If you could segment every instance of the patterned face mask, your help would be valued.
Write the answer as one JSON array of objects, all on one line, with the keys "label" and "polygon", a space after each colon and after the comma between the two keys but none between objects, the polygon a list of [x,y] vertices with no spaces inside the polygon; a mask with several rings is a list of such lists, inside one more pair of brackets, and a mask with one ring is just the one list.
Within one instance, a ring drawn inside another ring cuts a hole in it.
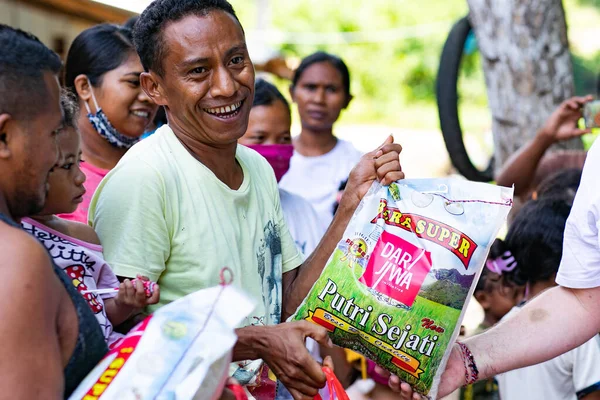
[{"label": "patterned face mask", "polygon": [[133,138],[122,134],[112,126],[106,115],[99,106],[96,100],[92,87],[91,82],[88,81],[96,110],[97,110],[95,114],[91,112],[89,105],[85,102],[85,106],[88,113],[87,116],[91,124],[100,135],[112,145],[118,148],[129,149],[141,139],[139,138]]}]

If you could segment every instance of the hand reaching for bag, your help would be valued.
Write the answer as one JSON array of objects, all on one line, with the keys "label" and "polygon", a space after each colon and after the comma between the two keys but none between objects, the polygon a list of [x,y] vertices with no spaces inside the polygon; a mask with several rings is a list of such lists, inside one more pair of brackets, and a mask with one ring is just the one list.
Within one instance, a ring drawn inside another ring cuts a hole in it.
[{"label": "hand reaching for bag", "polygon": [[[457,345],[454,345],[447,363],[445,371],[442,375],[438,391],[437,398],[442,398],[450,394],[465,384],[465,369],[463,359]],[[374,369],[378,374],[389,377],[388,386],[394,391],[399,393],[398,400],[425,400],[426,398],[415,392],[409,384],[400,380],[397,376],[391,374],[386,370],[378,366]]]},{"label": "hand reaching for bag", "polygon": [[[311,400],[326,383],[326,377],[321,367],[312,357],[306,348],[305,341],[309,336],[323,346],[332,347],[332,343],[325,328],[306,321],[295,321],[274,326],[269,329],[269,336],[267,345],[260,351],[261,358],[265,361],[272,371],[293,396],[295,400]],[[329,368],[333,367],[332,361],[326,358],[324,362]]]}]

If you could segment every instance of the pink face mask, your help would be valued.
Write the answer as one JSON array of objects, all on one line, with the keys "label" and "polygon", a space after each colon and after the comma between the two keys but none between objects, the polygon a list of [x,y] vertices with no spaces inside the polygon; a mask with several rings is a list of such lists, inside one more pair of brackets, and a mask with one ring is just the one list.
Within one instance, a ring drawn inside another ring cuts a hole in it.
[{"label": "pink face mask", "polygon": [[272,145],[257,144],[246,146],[254,150],[264,157],[267,160],[274,170],[277,181],[278,183],[281,179],[290,168],[290,161],[293,154],[293,145],[289,144],[274,144]]}]

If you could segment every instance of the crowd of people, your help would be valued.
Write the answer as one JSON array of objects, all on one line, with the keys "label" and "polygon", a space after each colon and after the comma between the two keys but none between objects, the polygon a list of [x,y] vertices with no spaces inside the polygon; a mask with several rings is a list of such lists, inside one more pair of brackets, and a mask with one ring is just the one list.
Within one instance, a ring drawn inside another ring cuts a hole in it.
[{"label": "crowd of people", "polygon": [[[101,24],[85,30],[72,42],[65,64],[34,35],[0,24],[0,132],[0,226],[4,295],[0,300],[4,351],[0,374],[5,393],[12,398],[67,398],[98,361],[146,314],[195,291],[219,284],[219,272],[225,265],[233,272],[233,283],[251,296],[258,305],[238,330],[230,374],[255,399],[311,399],[326,382],[321,363],[333,367],[342,384],[367,399],[418,399],[409,386],[359,355],[333,346],[324,328],[307,322],[286,322],[312,288],[359,203],[375,179],[385,185],[404,178],[400,162],[401,146],[390,137],[366,155],[334,135],[334,125],[352,100],[349,68],[340,57],[320,51],[306,57],[292,74],[289,95],[298,108],[302,131],[292,138],[290,102],[271,82],[256,78],[242,26],[227,0],[154,0],[140,16],[124,26]],[[525,203],[511,222],[506,237],[495,242],[474,294],[486,316],[476,335],[462,341],[472,351],[480,382],[461,389],[462,399],[600,399],[600,317],[594,306],[600,297],[600,196],[595,189],[595,168],[600,162],[599,145],[587,152],[544,154],[553,143],[588,133],[576,127],[587,97],[565,100],[531,142],[515,155],[498,175],[497,184],[514,187]],[[454,348],[443,376],[441,396],[465,386],[465,363],[461,351]],[[145,294],[144,282],[159,283],[150,297]],[[107,294],[94,294],[95,289],[119,289]]]}]

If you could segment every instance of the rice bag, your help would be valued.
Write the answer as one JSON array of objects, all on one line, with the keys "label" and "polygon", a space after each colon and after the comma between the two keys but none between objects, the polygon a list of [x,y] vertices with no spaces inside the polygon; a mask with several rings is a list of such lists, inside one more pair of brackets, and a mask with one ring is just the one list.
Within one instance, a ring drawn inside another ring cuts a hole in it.
[{"label": "rice bag", "polygon": [[375,182],[358,207],[337,247],[329,259],[321,275],[292,319],[310,321],[326,328],[335,344],[356,351],[397,375],[424,396],[435,399],[440,378],[445,366],[451,347],[459,333],[461,321],[468,302],[474,290],[489,250],[512,205],[512,189],[455,179],[401,180],[385,187]]},{"label": "rice bag", "polygon": [[206,289],[193,293],[163,307],[147,318],[124,338],[88,375],[71,396],[70,400],[139,400],[150,399],[163,400],[218,399],[223,389],[228,375],[232,349],[237,339],[234,330],[254,308],[253,302],[231,284]]}]

